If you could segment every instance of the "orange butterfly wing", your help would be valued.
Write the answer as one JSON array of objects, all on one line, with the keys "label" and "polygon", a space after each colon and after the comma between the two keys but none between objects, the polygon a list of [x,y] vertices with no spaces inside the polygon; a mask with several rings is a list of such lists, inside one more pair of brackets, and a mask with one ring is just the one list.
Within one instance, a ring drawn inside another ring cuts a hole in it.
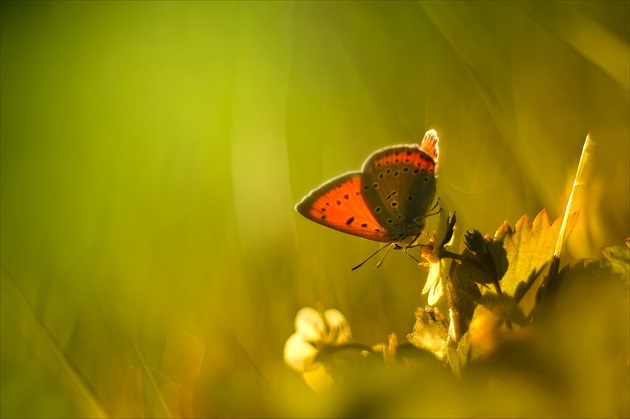
[{"label": "orange butterfly wing", "polygon": [[349,234],[380,242],[391,242],[395,241],[389,231],[378,223],[367,206],[361,194],[361,176],[359,172],[351,172],[333,179],[312,191],[296,205],[296,210],[305,217],[315,222],[333,229]]}]

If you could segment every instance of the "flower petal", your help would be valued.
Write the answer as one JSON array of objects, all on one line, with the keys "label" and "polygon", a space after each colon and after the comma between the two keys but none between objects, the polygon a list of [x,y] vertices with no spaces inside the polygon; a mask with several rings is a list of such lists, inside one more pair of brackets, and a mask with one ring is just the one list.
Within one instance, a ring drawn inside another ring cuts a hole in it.
[{"label": "flower petal", "polygon": [[439,216],[439,221],[435,237],[435,251],[441,251],[441,249],[444,245],[447,237],[448,231],[449,212],[446,208],[445,204],[441,203],[441,208]]},{"label": "flower petal", "polygon": [[322,393],[334,386],[334,382],[324,365],[317,363],[315,369],[303,373],[303,377],[307,385],[313,390],[318,393]]},{"label": "flower petal", "polygon": [[339,310],[333,309],[329,309],[323,313],[327,326],[328,326],[327,335],[324,339],[325,343],[343,344],[349,341],[351,337],[351,332],[348,324],[343,314]]},{"label": "flower petal", "polygon": [[440,264],[438,260],[437,262],[431,263],[430,266],[429,271],[425,285],[422,291],[422,294],[425,294],[431,290],[439,280],[440,272]]},{"label": "flower petal", "polygon": [[305,307],[298,312],[295,319],[295,326],[296,332],[302,336],[307,341],[315,342],[322,340],[324,334],[326,329],[322,315],[320,312],[310,307]]},{"label": "flower petal", "polygon": [[438,263],[438,275],[437,279],[433,284],[430,289],[428,297],[428,304],[433,307],[439,300],[443,294],[443,285],[441,280],[439,277],[439,270],[440,264]]},{"label": "flower petal", "polygon": [[314,369],[314,361],[319,351],[315,347],[305,340],[303,336],[296,332],[287,339],[284,348],[284,360],[287,365],[297,371],[302,372]]}]

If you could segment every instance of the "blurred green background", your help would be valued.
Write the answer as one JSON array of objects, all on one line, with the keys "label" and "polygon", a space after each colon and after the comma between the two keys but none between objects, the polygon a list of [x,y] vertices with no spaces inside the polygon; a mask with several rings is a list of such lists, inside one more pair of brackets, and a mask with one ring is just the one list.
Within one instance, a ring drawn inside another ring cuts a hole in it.
[{"label": "blurred green background", "polygon": [[426,130],[435,127],[442,141],[437,194],[458,214],[460,232],[474,227],[490,234],[506,219],[512,224],[524,213],[532,217],[545,207],[553,219],[563,212],[584,139],[589,131],[597,145],[575,204],[581,218],[567,245],[567,259],[597,256],[602,245],[620,244],[629,233],[629,2],[62,2],[1,2],[1,264],[2,286],[1,416],[253,416],[303,414],[313,399],[300,376],[283,365],[282,350],[297,311],[304,306],[336,307],[347,316],[356,342],[381,343],[392,330],[402,339],[412,330],[414,309],[427,303],[421,292],[426,274],[401,253],[393,252],[379,270],[370,262],[354,273],[349,269],[379,247],[374,243],[326,229],[299,216],[292,207],[305,193],[332,177],[357,168],[372,151],[382,146],[419,141]]}]

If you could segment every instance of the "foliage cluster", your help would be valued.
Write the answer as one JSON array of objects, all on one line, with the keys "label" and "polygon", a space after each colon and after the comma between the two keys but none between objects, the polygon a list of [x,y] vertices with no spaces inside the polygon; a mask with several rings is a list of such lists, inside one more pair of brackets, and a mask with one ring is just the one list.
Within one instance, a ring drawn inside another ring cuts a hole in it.
[{"label": "foliage cluster", "polygon": [[[428,267],[429,273],[424,291],[429,293],[429,306],[417,309],[415,325],[404,341],[392,333],[385,343],[370,346],[351,342],[350,328],[340,311],[305,308],[296,316],[296,332],[285,344],[285,363],[303,375],[308,385],[319,393],[328,394],[334,389],[361,399],[365,394],[365,385],[358,377],[379,377],[378,365],[422,375],[422,380],[449,383],[442,390],[462,400],[473,400],[480,405],[479,412],[488,412],[489,399],[503,393],[511,405],[495,401],[491,412],[503,415],[596,415],[628,417],[628,345],[628,279],[630,272],[630,238],[625,238],[625,246],[607,246],[598,259],[585,259],[560,267],[564,239],[578,222],[578,213],[570,213],[570,198],[564,215],[551,222],[544,209],[530,222],[526,214],[512,227],[505,221],[493,235],[483,235],[475,229],[464,234],[464,252],[453,252],[456,214],[441,210],[439,227],[427,244],[415,246],[427,261],[418,265]],[[465,416],[471,413],[470,403],[443,404],[427,403],[426,409],[397,411],[422,415]],[[594,385],[608,388],[607,399],[594,402],[591,389]],[[515,399],[512,387],[531,390],[533,400]],[[354,414],[366,414],[364,410],[346,399],[341,405]],[[436,305],[443,295],[449,311],[444,315]],[[569,402],[578,392],[592,394],[577,403]],[[579,183],[584,153],[571,197]],[[436,390],[431,388],[421,398],[431,399]],[[417,382],[409,377],[408,388],[416,388]],[[475,387],[481,390],[477,396],[469,394]]]}]

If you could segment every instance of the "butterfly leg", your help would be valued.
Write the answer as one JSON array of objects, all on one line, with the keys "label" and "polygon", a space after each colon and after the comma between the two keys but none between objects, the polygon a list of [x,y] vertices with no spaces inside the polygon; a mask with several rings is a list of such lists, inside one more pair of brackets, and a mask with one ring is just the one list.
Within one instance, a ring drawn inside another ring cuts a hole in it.
[{"label": "butterfly leg", "polygon": [[441,210],[440,199],[442,198],[438,197],[435,204],[434,204],[430,210],[431,211],[435,210],[436,208],[436,207],[440,206],[440,212]]},{"label": "butterfly leg", "polygon": [[415,261],[418,263],[422,263],[420,261],[408,252],[408,249],[416,248],[423,245],[417,244],[414,243],[420,238],[420,236],[424,233],[420,232],[406,245],[402,248],[405,254],[410,257]]},{"label": "butterfly leg", "polygon": [[[432,216],[435,215],[440,214],[443,209],[440,204],[440,199],[439,196],[435,203],[430,210],[426,215],[426,217]],[[436,212],[435,209],[438,207],[439,207]]]},{"label": "butterfly leg", "polygon": [[420,263],[422,262],[408,252],[406,246],[403,250],[407,256],[408,256],[413,259],[416,263]]}]

